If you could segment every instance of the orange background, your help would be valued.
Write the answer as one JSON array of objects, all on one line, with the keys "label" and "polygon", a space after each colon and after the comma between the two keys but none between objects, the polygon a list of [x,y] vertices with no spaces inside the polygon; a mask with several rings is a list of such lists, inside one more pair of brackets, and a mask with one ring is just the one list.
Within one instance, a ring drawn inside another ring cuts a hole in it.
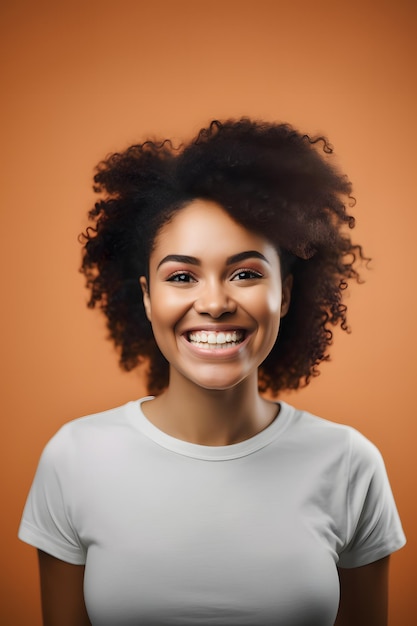
[{"label": "orange background", "polygon": [[42,447],[59,426],[72,418],[114,406],[144,394],[140,373],[121,373],[111,343],[104,341],[104,320],[86,308],[77,235],[86,226],[85,214],[92,204],[91,178],[94,165],[108,153],[151,134],[187,139],[212,117],[249,116],[290,122],[304,131],[328,133],[342,165],[356,186],[358,227],[355,236],[374,260],[365,285],[352,288],[349,293],[351,336],[336,335],[332,361],[306,391],[286,397],[292,402],[328,418],[355,426],[378,445],[384,456],[408,539],[408,546],[393,557],[391,575],[391,625],[412,626],[417,614],[415,567],[417,561],[415,420],[416,284],[416,13],[413,0],[323,0],[254,0],[52,1],[3,0],[1,7],[1,45],[3,49],[1,231],[2,355],[2,515],[1,624],[13,626],[40,624],[35,551],[15,538],[21,511]]}]

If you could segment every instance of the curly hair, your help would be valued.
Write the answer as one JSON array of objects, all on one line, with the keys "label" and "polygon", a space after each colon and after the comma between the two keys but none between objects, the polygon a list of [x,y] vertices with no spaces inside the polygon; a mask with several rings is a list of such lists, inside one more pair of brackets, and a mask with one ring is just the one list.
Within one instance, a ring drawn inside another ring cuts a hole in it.
[{"label": "curly hair", "polygon": [[148,362],[148,390],[157,395],[168,385],[169,365],[158,349],[144,309],[138,277],[148,274],[149,257],[159,230],[179,210],[196,198],[211,200],[221,205],[235,221],[271,241],[279,252],[283,276],[293,274],[291,305],[281,324],[279,335],[272,350],[259,369],[259,389],[276,395],[280,390],[305,386],[318,372],[319,363],[329,358],[328,349],[333,339],[332,327],[339,325],[347,332],[347,306],[343,302],[343,293],[350,279],[360,280],[356,265],[364,257],[361,247],[353,244],[348,232],[356,223],[345,207],[354,205],[350,181],[331,164],[332,148],[325,137],[312,137],[300,133],[288,124],[274,124],[243,118],[224,122],[214,121],[187,144],[175,148],[170,140],[146,141],[109,156],[96,167],[94,191],[105,195],[88,214],[93,223],[81,237],[84,244],[82,267],[90,293],[89,307],[99,306],[106,315],[109,335],[119,350],[121,367],[128,371],[144,362]]}]

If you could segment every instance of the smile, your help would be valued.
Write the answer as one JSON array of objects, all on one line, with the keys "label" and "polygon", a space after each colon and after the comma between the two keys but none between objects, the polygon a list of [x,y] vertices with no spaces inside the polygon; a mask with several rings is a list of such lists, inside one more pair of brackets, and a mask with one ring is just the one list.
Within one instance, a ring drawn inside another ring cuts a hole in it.
[{"label": "smile", "polygon": [[212,349],[224,349],[234,347],[240,344],[244,340],[245,334],[243,330],[234,330],[225,332],[223,331],[218,332],[208,331],[196,331],[188,333],[187,338],[190,343],[201,348],[209,350]]}]

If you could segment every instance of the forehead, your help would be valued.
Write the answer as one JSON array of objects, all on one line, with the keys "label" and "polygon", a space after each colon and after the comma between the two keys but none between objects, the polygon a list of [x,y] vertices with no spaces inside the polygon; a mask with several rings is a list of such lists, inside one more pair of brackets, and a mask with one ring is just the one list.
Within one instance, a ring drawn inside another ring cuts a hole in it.
[{"label": "forehead", "polygon": [[200,258],[223,254],[227,257],[245,250],[255,250],[276,258],[278,255],[274,245],[261,235],[257,234],[238,223],[219,205],[212,201],[197,198],[175,213],[168,223],[161,228],[155,240],[153,251],[151,255],[155,260],[167,254],[187,254]]}]

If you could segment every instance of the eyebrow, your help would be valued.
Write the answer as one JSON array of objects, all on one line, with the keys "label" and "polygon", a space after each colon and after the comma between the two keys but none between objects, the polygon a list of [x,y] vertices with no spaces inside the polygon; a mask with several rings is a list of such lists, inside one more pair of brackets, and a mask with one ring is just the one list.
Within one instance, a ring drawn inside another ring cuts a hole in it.
[{"label": "eyebrow", "polygon": [[[253,250],[238,253],[227,258],[226,265],[231,265],[248,259],[255,258],[259,259],[269,264],[270,264],[267,258],[260,252]],[[197,266],[201,266],[201,261],[197,258],[192,256],[184,255],[171,254],[164,257],[158,264],[157,269],[163,264],[169,262],[175,262],[193,265]]]}]

